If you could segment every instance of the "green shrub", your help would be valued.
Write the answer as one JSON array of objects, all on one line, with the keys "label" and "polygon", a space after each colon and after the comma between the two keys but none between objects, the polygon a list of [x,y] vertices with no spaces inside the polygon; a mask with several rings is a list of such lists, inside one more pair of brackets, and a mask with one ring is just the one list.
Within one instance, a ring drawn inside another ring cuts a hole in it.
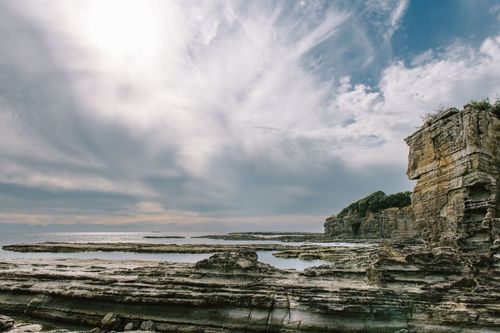
[{"label": "green shrub", "polygon": [[401,192],[389,195],[386,195],[383,191],[378,191],[373,193],[362,199],[352,203],[341,211],[338,215],[338,217],[344,217],[353,213],[358,214],[362,216],[366,216],[370,212],[376,212],[385,209],[394,207],[401,208],[405,207],[411,204],[411,197],[410,199],[411,192]]},{"label": "green shrub", "polygon": [[472,100],[470,103],[471,106],[478,110],[485,111],[486,111],[492,108],[489,98],[485,98],[481,100]]},{"label": "green shrub", "polygon": [[500,118],[500,100],[496,100],[493,104],[491,108],[491,111],[495,116]]}]

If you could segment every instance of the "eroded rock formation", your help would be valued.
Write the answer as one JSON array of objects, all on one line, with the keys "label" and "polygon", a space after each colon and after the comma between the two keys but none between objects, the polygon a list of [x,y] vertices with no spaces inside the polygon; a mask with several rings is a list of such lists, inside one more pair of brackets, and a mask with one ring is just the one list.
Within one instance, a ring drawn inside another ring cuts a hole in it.
[{"label": "eroded rock formation", "polygon": [[14,325],[14,320],[8,316],[0,315],[0,332],[2,332],[10,330]]},{"label": "eroded rock formation", "polygon": [[[43,252],[68,253],[97,251],[108,252],[123,252],[146,253],[203,253],[226,252],[234,252],[239,250],[242,246],[235,244],[161,244],[139,243],[81,243],[59,242],[43,242],[45,243],[27,244],[16,244],[3,246],[2,249],[10,251],[21,252]],[[246,244],[245,248],[255,251],[267,251],[288,249],[290,246],[278,244]]]},{"label": "eroded rock formation", "polygon": [[[359,261],[356,255],[350,254],[350,264],[331,272],[326,266],[315,277],[292,270],[264,269],[245,269],[255,266],[255,255],[240,252],[216,257],[210,263],[187,264],[156,262],[60,259],[4,261],[0,266],[0,312],[15,312],[58,322],[76,322],[109,329],[122,330],[127,322],[152,321],[159,332],[233,332],[330,332],[334,331],[351,332],[378,332],[395,331],[407,327],[406,311],[400,299],[377,300],[383,292],[377,285],[367,285],[364,276],[368,261]],[[222,264],[225,258],[228,265]],[[387,322],[389,316],[394,319]]]},{"label": "eroded rock formation", "polygon": [[467,105],[464,110],[450,109],[443,112],[427,123],[418,131],[405,140],[410,148],[409,161],[407,174],[411,179],[418,180],[412,195],[412,204],[416,226],[424,240],[436,245],[458,247],[466,254],[492,256],[491,251],[497,252],[499,239],[500,185],[498,181],[500,169],[500,120],[497,115],[487,110],[479,110],[471,105]]},{"label": "eroded rock formation", "polygon": [[325,232],[330,238],[339,239],[362,238],[369,239],[399,237],[410,237],[414,236],[416,231],[414,228],[412,210],[410,206],[402,208],[392,207],[376,212],[369,212],[363,216],[355,212],[346,215],[342,217],[332,216],[326,219],[324,224]]}]

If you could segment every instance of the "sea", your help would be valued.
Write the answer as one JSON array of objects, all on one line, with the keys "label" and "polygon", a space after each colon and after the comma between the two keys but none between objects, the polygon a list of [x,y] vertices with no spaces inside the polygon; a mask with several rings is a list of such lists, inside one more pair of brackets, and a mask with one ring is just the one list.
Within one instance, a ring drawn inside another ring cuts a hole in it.
[{"label": "sea", "polygon": [[[360,244],[339,242],[325,243],[282,242],[274,240],[240,241],[219,240],[195,237],[206,235],[201,233],[169,233],[168,236],[181,236],[185,238],[143,238],[147,236],[159,236],[159,234],[153,233],[129,232],[81,232],[71,233],[67,232],[43,233],[28,233],[0,232],[0,246],[15,244],[29,244],[45,242],[64,242],[85,243],[89,242],[102,243],[124,242],[143,243],[174,244],[265,244],[284,244],[294,246],[306,244],[311,245],[334,246],[360,246]],[[166,253],[142,253],[120,252],[97,252],[57,253],[23,253],[7,251],[0,249],[0,260],[50,258],[102,259],[109,260],[137,260],[193,263],[211,256],[214,253],[192,254]],[[273,256],[274,251],[258,251],[258,260],[280,269],[293,269],[301,271],[309,267],[324,265],[330,262],[323,260],[304,260],[293,258],[278,258]]]}]

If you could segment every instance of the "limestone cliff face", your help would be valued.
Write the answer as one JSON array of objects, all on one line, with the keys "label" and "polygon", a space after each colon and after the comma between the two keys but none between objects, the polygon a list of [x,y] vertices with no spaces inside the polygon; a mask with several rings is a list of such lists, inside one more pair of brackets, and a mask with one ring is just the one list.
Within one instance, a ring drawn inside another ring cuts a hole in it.
[{"label": "limestone cliff face", "polygon": [[365,216],[353,213],[343,217],[338,217],[332,216],[326,219],[324,226],[326,234],[332,238],[351,238],[355,237],[366,238],[380,238],[403,237],[413,236],[415,232],[412,221],[413,219],[412,208],[409,206],[402,208],[390,208],[375,212],[370,212]]},{"label": "limestone cliff face", "polygon": [[470,253],[487,254],[493,247],[494,243],[499,244],[500,216],[500,185],[498,180],[500,165],[500,119],[490,111],[478,110],[469,105],[463,110],[451,109],[443,112],[405,140],[410,149],[409,156],[408,175],[410,179],[417,180],[412,196],[412,204],[416,227],[423,238],[432,244],[455,246]]}]

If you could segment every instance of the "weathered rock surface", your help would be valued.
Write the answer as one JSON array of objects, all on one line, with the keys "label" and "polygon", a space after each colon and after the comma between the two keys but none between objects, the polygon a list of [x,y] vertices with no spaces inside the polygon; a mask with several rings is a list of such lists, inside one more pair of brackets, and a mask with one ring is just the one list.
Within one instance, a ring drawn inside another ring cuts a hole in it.
[{"label": "weathered rock surface", "polygon": [[[106,328],[98,328],[79,330],[63,328],[58,328],[54,329],[54,327],[58,327],[60,323],[51,323],[49,328],[37,323],[32,323],[37,320],[24,321],[24,320],[15,322],[12,318],[6,316],[0,315],[0,322],[5,321],[9,322],[8,328],[0,329],[0,332],[11,333],[88,333],[96,333],[117,332],[115,331],[110,331],[110,327]],[[144,333],[155,332],[154,322],[146,321],[142,325],[138,325],[135,323],[128,323],[125,327],[125,332]],[[120,326],[116,320],[117,316],[112,313],[108,313],[103,320],[106,324],[113,321],[113,327],[119,328]],[[128,330],[126,328],[134,328]],[[139,326],[141,326],[139,331]]]},{"label": "weathered rock surface", "polygon": [[143,237],[143,238],[148,239],[183,239],[186,237],[182,236],[167,235],[163,235],[159,234],[161,235],[148,235]]},{"label": "weathered rock surface", "polygon": [[16,324],[15,326],[10,329],[7,333],[36,333],[41,332],[43,328],[41,325],[37,324]]},{"label": "weathered rock surface", "polygon": [[4,332],[4,331],[8,330],[14,326],[14,320],[8,316],[0,315],[0,332]]},{"label": "weathered rock surface", "polygon": [[108,312],[101,321],[101,327],[105,330],[109,330],[107,331],[114,330],[118,330],[121,328],[122,324],[122,320],[117,314],[110,312]]},{"label": "weathered rock surface", "polygon": [[159,244],[137,243],[80,243],[58,242],[45,242],[34,244],[22,244],[8,245],[1,247],[5,250],[19,252],[48,252],[63,253],[99,251],[108,252],[124,252],[147,253],[203,253],[226,252],[235,252],[244,247],[247,249],[255,251],[263,251],[284,250],[292,247],[279,244],[245,244],[244,246],[232,244]]},{"label": "weathered rock surface", "polygon": [[310,233],[288,232],[233,232],[233,233],[213,235],[209,235],[194,237],[197,238],[218,239],[225,240],[235,240],[270,241],[270,240],[286,242],[315,242],[317,243],[332,242],[332,238],[323,233]]},{"label": "weathered rock surface", "polygon": [[[394,332],[410,328],[416,332],[444,332],[498,331],[500,326],[500,308],[497,302],[500,290],[484,279],[467,279],[471,270],[458,255],[450,255],[446,248],[428,253],[422,244],[414,244],[411,250],[405,245],[401,249],[396,245],[382,245],[380,251],[372,250],[361,259],[359,248],[339,249],[338,261],[331,265],[308,269],[302,273],[292,270],[277,270],[245,269],[253,266],[255,256],[248,253],[239,254],[221,253],[208,264],[176,264],[160,262],[59,259],[5,261],[0,264],[0,312],[13,311],[58,322],[67,321],[99,327],[109,311],[121,318],[121,323],[152,321],[158,332]],[[238,269],[222,270],[224,257],[228,260],[227,266],[232,267],[241,260],[251,262],[250,266],[244,263]],[[335,248],[329,248],[330,256],[334,256]]]},{"label": "weathered rock surface", "polygon": [[140,331],[147,331],[152,332],[156,331],[156,327],[153,321],[149,320],[142,322],[142,323],[140,327]]},{"label": "weathered rock surface", "polygon": [[[47,242],[44,243],[9,245],[3,247],[4,250],[19,252],[44,252],[48,253],[69,252],[111,251],[130,252],[155,253],[221,253],[221,255],[216,255],[209,260],[200,262],[200,266],[205,265],[215,267],[217,261],[224,263],[228,262],[234,254],[249,252],[255,255],[255,251],[275,251],[273,256],[284,258],[297,258],[306,260],[311,259],[321,259],[330,260],[331,247],[313,244],[296,246],[277,244],[226,244],[184,244],[180,245],[172,244],[123,243],[57,243]],[[377,243],[359,243],[355,247],[373,247]],[[344,248],[343,243],[339,243],[335,248],[335,258],[338,248]],[[228,256],[222,254],[224,253],[232,253]],[[350,251],[350,246],[345,250]],[[262,263],[256,261],[259,265]]]},{"label": "weathered rock surface", "polygon": [[124,327],[124,331],[134,331],[138,329],[139,328],[139,324],[136,322],[128,322]]},{"label": "weathered rock surface", "polygon": [[250,271],[254,271],[263,272],[275,270],[271,265],[265,264],[258,261],[257,252],[243,249],[236,252],[227,252],[217,253],[206,259],[200,261],[195,264],[195,269],[206,270],[213,270],[225,272],[230,272],[235,271],[239,272]]},{"label": "weathered rock surface", "polygon": [[389,208],[376,212],[368,212],[365,217],[355,213],[342,217],[332,216],[326,219],[324,224],[325,230],[325,234],[334,239],[349,239],[355,237],[370,239],[398,237],[411,237],[415,236],[416,232],[413,225],[413,217],[412,208],[409,206],[402,208]]},{"label": "weathered rock surface", "polygon": [[469,104],[462,112],[452,108],[443,112],[405,140],[410,148],[409,161],[407,174],[411,179],[418,180],[412,195],[412,203],[416,226],[421,236],[427,241],[436,245],[457,246],[466,254],[492,256],[491,251],[496,252],[499,244],[500,190],[499,178],[500,168],[500,120],[492,112],[476,109]]}]

